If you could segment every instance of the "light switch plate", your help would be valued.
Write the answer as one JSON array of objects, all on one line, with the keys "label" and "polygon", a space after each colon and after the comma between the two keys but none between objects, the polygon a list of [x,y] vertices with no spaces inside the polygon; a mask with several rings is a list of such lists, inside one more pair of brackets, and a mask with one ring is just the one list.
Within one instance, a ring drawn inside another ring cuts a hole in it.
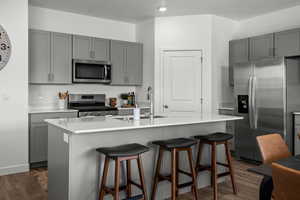
[{"label": "light switch plate", "polygon": [[65,143],[69,143],[69,135],[66,133],[63,134],[63,139]]}]

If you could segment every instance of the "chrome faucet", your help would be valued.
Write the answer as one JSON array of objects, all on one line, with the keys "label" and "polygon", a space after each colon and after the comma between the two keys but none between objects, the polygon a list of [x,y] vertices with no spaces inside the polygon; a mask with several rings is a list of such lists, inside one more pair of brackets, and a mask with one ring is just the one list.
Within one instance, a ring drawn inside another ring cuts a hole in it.
[{"label": "chrome faucet", "polygon": [[153,120],[154,118],[154,112],[153,97],[153,90],[151,86],[149,86],[148,89],[147,99],[149,100],[150,104],[150,119]]}]

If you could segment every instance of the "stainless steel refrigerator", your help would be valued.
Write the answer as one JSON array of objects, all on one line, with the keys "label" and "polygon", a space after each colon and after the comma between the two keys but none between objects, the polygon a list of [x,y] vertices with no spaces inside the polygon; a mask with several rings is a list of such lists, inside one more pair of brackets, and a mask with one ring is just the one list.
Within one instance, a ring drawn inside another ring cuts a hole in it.
[{"label": "stainless steel refrigerator", "polygon": [[294,151],[294,143],[293,124],[292,111],[300,111],[300,57],[292,58],[280,58],[264,60],[253,62],[236,64],[234,67],[234,85],[235,107],[235,114],[244,117],[244,119],[236,122],[235,127],[235,146],[237,158],[246,159],[256,161],[261,161],[261,158],[256,139],[257,136],[273,133],[280,133],[284,138],[292,152]]}]

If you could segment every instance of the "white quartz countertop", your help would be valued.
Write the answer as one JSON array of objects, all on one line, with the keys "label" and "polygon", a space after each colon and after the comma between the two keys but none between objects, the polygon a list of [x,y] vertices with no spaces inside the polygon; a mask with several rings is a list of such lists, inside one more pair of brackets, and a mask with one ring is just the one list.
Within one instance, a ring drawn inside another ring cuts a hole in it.
[{"label": "white quartz countertop", "polygon": [[71,133],[76,134],[103,132],[123,130],[139,129],[146,128],[165,127],[169,126],[184,125],[196,124],[207,123],[228,121],[239,120],[243,119],[242,117],[236,116],[223,115],[215,114],[178,114],[173,114],[171,115],[164,115],[164,118],[155,118],[154,120],[146,119],[141,119],[137,121],[131,120],[122,120],[111,117],[90,117],[82,118],[60,119],[49,119],[44,121],[50,124],[63,129]]},{"label": "white quartz countertop", "polygon": [[78,112],[78,110],[70,109],[65,109],[55,108],[39,107],[29,107],[28,113],[31,114],[49,113],[63,113]]},{"label": "white quartz countertop", "polygon": [[293,112],[294,115],[300,115],[300,111],[296,112]]}]

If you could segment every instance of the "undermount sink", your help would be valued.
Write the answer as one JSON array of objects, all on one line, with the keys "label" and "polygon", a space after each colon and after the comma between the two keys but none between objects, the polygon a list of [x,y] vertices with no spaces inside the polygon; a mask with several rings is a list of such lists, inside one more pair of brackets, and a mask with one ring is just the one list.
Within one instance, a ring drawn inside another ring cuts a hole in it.
[{"label": "undermount sink", "polygon": [[[119,117],[114,117],[114,119],[123,120],[133,120],[133,116],[117,116]],[[150,116],[141,116],[140,119],[150,119]],[[165,116],[155,115],[154,118],[165,118]]]}]

